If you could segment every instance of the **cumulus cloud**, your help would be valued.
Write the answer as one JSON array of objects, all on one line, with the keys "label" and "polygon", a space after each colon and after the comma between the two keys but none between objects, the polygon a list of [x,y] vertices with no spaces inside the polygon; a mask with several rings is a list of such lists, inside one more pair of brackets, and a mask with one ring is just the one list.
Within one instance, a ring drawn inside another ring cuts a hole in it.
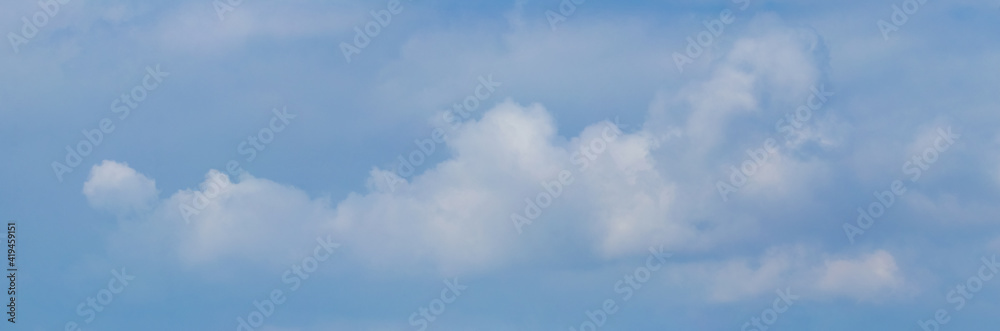
[{"label": "cumulus cloud", "polygon": [[[675,193],[659,180],[649,157],[651,142],[645,135],[624,133],[615,124],[605,121],[586,128],[579,136],[568,139],[557,136],[554,120],[540,105],[523,106],[507,101],[451,134],[445,146],[454,156],[419,175],[392,185],[391,191],[386,188],[387,170],[374,169],[368,181],[374,190],[365,194],[353,193],[333,206],[327,198],[313,199],[300,190],[243,173],[235,182],[226,175],[212,169],[198,190],[181,190],[163,201],[141,232],[175,235],[178,258],[189,264],[209,263],[222,258],[276,256],[266,248],[308,239],[316,233],[331,233],[371,266],[430,265],[442,271],[457,272],[494,268],[528,253],[530,249],[558,245],[534,240],[561,227],[571,228],[571,236],[596,244],[589,248],[597,257],[617,256],[643,250],[651,242],[692,232],[659,220]],[[551,207],[541,207],[542,215],[532,224],[514,225],[511,214],[522,214],[530,199],[535,204],[548,184],[558,181],[561,172],[569,172],[574,179],[551,197]],[[518,227],[523,225],[526,236],[519,236]]]},{"label": "cumulus cloud", "polygon": [[[370,255],[401,263],[408,261],[425,261],[441,265],[448,269],[480,268],[500,263],[519,254],[527,254],[528,249],[552,244],[533,240],[556,229],[584,241],[599,243],[589,248],[599,256],[612,256],[641,251],[657,236],[667,237],[666,233],[648,231],[668,227],[669,221],[656,221],[669,206],[673,191],[657,177],[649,157],[651,141],[641,133],[624,133],[614,123],[602,122],[586,127],[579,136],[567,139],[557,136],[554,120],[540,105],[522,106],[507,101],[484,114],[483,119],[465,124],[446,141],[453,158],[398,186],[395,191],[352,195],[338,204],[335,225],[339,232],[359,234],[356,245]],[[528,224],[515,225],[511,213],[523,215],[530,204],[546,204],[546,185],[552,186],[564,171],[572,177],[571,182],[556,190],[550,206],[540,206],[542,216]],[[373,172],[373,181],[382,180],[381,169]],[[365,239],[374,237],[388,239],[378,243]]]},{"label": "cumulus cloud", "polygon": [[155,209],[135,221],[120,223],[120,230],[111,241],[116,251],[139,258],[165,249],[174,262],[187,267],[205,266],[227,261],[243,261],[267,267],[277,267],[305,255],[305,250],[314,246],[317,238],[333,234],[323,231],[323,225],[331,220],[332,212],[327,198],[311,198],[302,190],[243,173],[236,181],[216,170],[211,170],[197,189],[183,189],[158,202]]},{"label": "cumulus cloud", "polygon": [[[653,155],[659,146],[651,131],[626,132],[608,120],[587,126],[575,137],[559,137],[556,121],[540,104],[522,106],[508,100],[450,133],[447,142],[438,148],[447,149],[452,157],[396,186],[393,190],[385,190],[386,170],[374,169],[368,182],[374,191],[352,194],[332,207],[321,199],[314,201],[296,189],[248,176],[233,184],[220,172],[210,172],[201,190],[183,190],[163,202],[157,214],[165,223],[180,227],[184,214],[177,209],[212,190],[213,181],[228,187],[200,208],[190,228],[181,228],[184,261],[203,263],[255,248],[250,244],[265,236],[276,243],[283,233],[293,237],[283,222],[293,222],[297,227],[340,234],[351,249],[373,265],[425,264],[453,272],[493,268],[516,259],[531,259],[533,249],[563,249],[567,246],[582,248],[593,259],[615,258],[641,252],[653,242],[677,249],[698,239],[699,232],[687,216],[670,214],[679,189],[657,170]],[[561,172],[569,172],[572,179],[531,224],[515,226],[512,214],[523,214],[545,194],[546,185],[558,180]],[[558,231],[572,239],[568,242],[539,241]],[[716,93],[699,96],[707,102],[717,97]],[[723,85],[725,77],[715,79]]]},{"label": "cumulus cloud", "polygon": [[[235,260],[280,266],[299,256],[317,236],[331,235],[358,264],[378,270],[428,270],[443,274],[465,274],[502,268],[520,262],[554,261],[570,254],[596,264],[644,253],[649,245],[663,245],[667,250],[712,256],[675,268],[675,278],[700,284],[710,301],[725,302],[748,299],[784,286],[796,286],[819,297],[847,297],[865,300],[903,288],[905,281],[891,254],[881,250],[861,257],[843,258],[796,246],[798,238],[784,237],[778,242],[763,241],[762,228],[788,222],[779,218],[749,215],[757,208],[780,207],[795,199],[805,200],[814,178],[826,178],[830,171],[827,160],[809,151],[808,141],[821,141],[823,146],[838,146],[837,136],[828,128],[840,126],[829,117],[813,119],[793,142],[782,144],[742,193],[755,206],[724,205],[716,194],[714,180],[729,175],[721,170],[745,157],[744,150],[761,145],[734,141],[730,134],[739,120],[751,122],[738,128],[743,135],[761,139],[779,135],[773,122],[801,105],[823,80],[817,37],[809,31],[784,27],[769,17],[754,24],[749,35],[739,39],[717,69],[674,92],[660,92],[650,108],[648,121],[633,131],[610,121],[592,123],[573,135],[561,136],[557,119],[540,104],[523,105],[508,100],[450,131],[446,142],[436,145],[448,157],[420,173],[402,180],[386,169],[374,168],[367,179],[369,192],[354,192],[336,203],[325,197],[312,197],[301,189],[243,173],[234,177],[212,169],[197,189],[181,190],[155,204],[153,211],[136,222],[123,222],[115,241],[122,248],[141,240],[149,246],[164,247],[183,266],[200,266]],[[759,258],[734,258],[725,254],[734,240],[764,252]],[[135,205],[133,195],[112,194],[92,206]],[[111,162],[119,172],[145,178],[126,166]]]},{"label": "cumulus cloud", "polygon": [[158,197],[155,181],[132,169],[126,164],[105,160],[100,164],[93,166],[87,180],[83,186],[83,193],[86,197],[88,202],[93,208],[105,210],[117,214],[145,211],[151,207]]}]

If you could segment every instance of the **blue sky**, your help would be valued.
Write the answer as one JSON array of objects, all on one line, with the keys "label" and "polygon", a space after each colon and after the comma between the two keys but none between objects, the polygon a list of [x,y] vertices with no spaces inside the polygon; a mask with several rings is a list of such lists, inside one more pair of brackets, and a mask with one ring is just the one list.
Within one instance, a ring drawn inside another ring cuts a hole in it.
[{"label": "blue sky", "polygon": [[980,330],[996,324],[1000,297],[993,260],[1000,252],[1000,92],[999,2],[995,0],[912,1],[506,1],[483,3],[459,1],[60,1],[3,3],[0,20],[6,43],[0,49],[0,156],[0,218],[18,222],[18,304],[16,330],[576,330]]}]

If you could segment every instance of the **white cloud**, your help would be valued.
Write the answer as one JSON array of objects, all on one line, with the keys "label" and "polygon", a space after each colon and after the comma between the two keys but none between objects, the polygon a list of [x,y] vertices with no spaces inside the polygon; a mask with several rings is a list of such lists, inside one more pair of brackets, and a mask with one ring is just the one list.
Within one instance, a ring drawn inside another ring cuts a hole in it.
[{"label": "white cloud", "polygon": [[[182,190],[161,202],[153,216],[125,231],[121,238],[158,241],[149,237],[152,233],[175,250],[179,260],[188,265],[206,264],[229,258],[239,258],[278,261],[289,256],[273,249],[310,241],[319,233],[329,233],[372,267],[430,266],[443,272],[462,272],[493,268],[517,258],[531,259],[530,250],[559,245],[530,239],[558,230],[583,242],[593,242],[592,252],[601,257],[613,257],[644,251],[650,241],[667,240],[681,243],[692,230],[679,223],[662,219],[676,193],[658,177],[649,157],[652,142],[642,134],[619,134],[612,139],[605,138],[616,129],[609,121],[586,127],[579,137],[568,139],[557,136],[554,121],[539,104],[524,107],[508,101],[485,113],[482,119],[464,124],[440,149],[449,148],[452,157],[390,191],[380,189],[364,194],[353,193],[333,207],[327,199],[314,199],[298,189],[244,174],[237,183],[213,169],[199,190]],[[519,237],[509,215],[523,210],[526,199],[543,190],[541,183],[555,181],[562,170],[571,171],[575,179],[532,226],[525,230],[530,234]],[[597,139],[607,146],[584,166],[571,156],[582,148],[591,148]],[[202,205],[187,225],[179,208],[184,205]],[[384,181],[383,170],[375,169],[368,183]],[[198,202],[201,196],[215,196]]]},{"label": "white cloud", "polygon": [[[396,190],[386,190],[383,170],[375,169],[368,180],[371,193],[354,193],[332,207],[297,190],[248,175],[211,202],[184,233],[181,256],[190,263],[205,263],[231,255],[253,256],[260,245],[246,244],[265,238],[277,246],[283,234],[290,240],[308,232],[290,233],[281,216],[295,215],[294,228],[339,233],[349,248],[374,266],[429,265],[444,271],[467,271],[493,268],[518,259],[533,259],[537,250],[559,250],[580,244],[593,259],[608,259],[644,252],[650,244],[661,244],[671,249],[711,248],[718,237],[712,231],[729,231],[724,227],[718,230],[698,230],[690,214],[674,211],[679,191],[705,191],[701,182],[681,187],[657,168],[655,153],[670,154],[654,137],[659,134],[654,127],[604,138],[613,124],[604,121],[585,127],[577,137],[559,137],[555,119],[540,105],[520,106],[508,100],[450,133],[446,143],[435,147],[450,152],[450,158],[396,186]],[[729,102],[718,102],[735,90],[742,95],[734,104],[752,107],[758,90],[782,88],[785,81],[800,81],[770,72],[783,70],[752,51],[757,48],[802,49],[801,45],[782,45],[798,42],[779,33],[780,38],[764,34],[759,41],[747,42],[731,58],[732,64],[703,84],[695,84],[697,92],[684,99],[696,106],[695,113],[711,113],[717,108],[732,108]],[[562,170],[570,171],[575,179],[522,237],[518,235],[510,216],[525,209],[525,198],[534,198],[543,189],[542,182],[555,181]],[[173,195],[158,214],[166,224],[181,225],[176,207],[195,198],[196,191],[184,190]],[[702,128],[721,127],[729,115],[704,117],[687,130],[696,137]],[[605,152],[583,162],[579,154],[598,145]],[[542,240],[555,232],[571,242]],[[749,63],[757,72],[746,71],[740,67]],[[787,61],[795,71],[802,61]],[[716,90],[737,81],[737,87]],[[790,60],[805,57],[785,54]],[[810,83],[797,88],[807,92]],[[684,212],[700,212],[690,208]]]},{"label": "white cloud", "polygon": [[[300,189],[257,178],[244,173],[236,183],[219,171],[211,170],[198,190],[182,190],[159,202],[155,209],[137,221],[120,222],[121,229],[112,240],[113,251],[140,259],[165,249],[173,261],[187,267],[207,266],[227,261],[242,261],[267,267],[279,267],[307,255],[318,237],[330,235],[335,243],[339,238],[322,228],[333,216],[328,199],[322,198],[313,199]],[[186,221],[181,211],[185,206],[197,212]]]},{"label": "white cloud", "polygon": [[[818,37],[812,31],[784,27],[778,19],[769,15],[756,16],[751,22],[747,35],[736,40],[727,55],[719,61],[704,82],[691,84],[677,94],[672,103],[660,101],[653,115],[659,112],[675,113],[683,109],[689,109],[690,114],[683,122],[684,132],[697,151],[707,153],[725,140],[733,120],[740,115],[754,114],[773,121],[804,102],[812,87],[818,84],[821,77],[820,62],[817,52]],[[775,128],[768,126],[761,129],[770,134]]]},{"label": "white cloud", "polygon": [[[353,194],[337,206],[336,228],[338,232],[357,234],[350,239],[357,248],[376,261],[392,265],[426,261],[448,270],[478,269],[495,266],[526,252],[527,248],[551,245],[532,241],[532,232],[543,233],[565,227],[572,229],[565,232],[582,240],[602,243],[594,247],[600,255],[615,255],[645,250],[648,231],[661,226],[651,221],[667,207],[670,197],[669,189],[657,186],[648,155],[650,146],[648,139],[638,134],[626,134],[606,142],[606,152],[584,167],[573,163],[572,154],[601,136],[612,124],[607,122],[595,124],[585,129],[580,136],[568,140],[555,135],[555,124],[549,114],[539,105],[523,107],[506,101],[483,115],[482,120],[469,122],[450,136],[446,144],[454,156],[406,183],[400,184],[394,192],[378,191],[363,195]],[[555,181],[563,169],[572,172],[574,180],[536,222],[525,229],[529,235],[519,237],[509,215],[525,208],[524,198],[534,198],[544,187],[539,183]],[[593,211],[572,219],[567,217],[574,209]],[[381,171],[375,170],[371,182],[382,180]]]},{"label": "white cloud", "polygon": [[821,275],[817,284],[817,289],[825,293],[843,295],[865,301],[883,301],[888,296],[900,294],[899,291],[904,290],[906,284],[899,273],[899,269],[893,256],[886,251],[880,250],[856,259],[839,259],[826,261],[821,269]]},{"label": "white cloud", "polygon": [[83,186],[83,193],[86,197],[88,202],[93,208],[106,210],[116,214],[123,214],[131,212],[138,212],[148,210],[157,199],[158,191],[154,181],[130,168],[127,164],[104,160],[101,164],[93,166],[87,180]]},{"label": "white cloud", "polygon": [[[555,118],[539,104],[523,106],[507,100],[449,134],[447,142],[435,147],[449,157],[390,189],[385,182],[386,169],[373,168],[367,181],[370,192],[352,193],[340,201],[311,197],[300,189],[245,174],[236,180],[212,170],[199,190],[182,190],[161,201],[148,218],[123,224],[116,244],[134,247],[137,241],[168,250],[184,266],[201,266],[236,260],[280,266],[300,257],[318,235],[330,234],[356,262],[373,269],[410,270],[457,274],[497,269],[514,263],[558,258],[567,253],[600,262],[644,253],[650,245],[662,245],[672,252],[715,252],[732,239],[753,241],[762,228],[780,220],[742,216],[720,207],[711,179],[727,175],[715,171],[723,161],[708,150],[732,145],[727,131],[736,116],[762,116],[768,124],[800,104],[820,79],[814,34],[758,22],[750,37],[739,39],[718,70],[670,97],[661,92],[649,114],[678,113],[675,104],[688,108],[688,119],[666,126],[647,121],[639,131],[623,133],[612,139],[603,138],[612,123],[604,121],[586,126],[577,136],[561,137]],[[746,299],[790,284],[818,295],[872,300],[872,293],[887,293],[901,288],[902,278],[892,256],[881,251],[856,259],[824,259],[828,255],[796,248],[770,250],[758,259],[719,257],[702,259],[680,269],[681,277],[703,285],[710,301],[723,302]],[[746,193],[748,201],[765,201],[769,195],[801,199],[810,188],[808,178],[824,177],[829,168],[823,160],[801,161],[791,155],[799,146],[786,147],[754,177]],[[570,171],[575,181],[519,236],[509,215],[525,210],[525,199],[532,199],[563,170]],[[178,209],[210,191],[214,178],[222,178],[225,189],[203,207],[188,225]],[[600,140],[605,151],[582,166],[576,153]],[[749,127],[752,134],[776,135],[771,124]],[[861,291],[847,285],[862,281]],[[758,246],[773,247],[786,243],[768,243]],[[744,148],[733,149],[742,157]]]},{"label": "white cloud", "polygon": [[703,261],[679,264],[670,271],[672,281],[693,287],[705,293],[709,302],[734,302],[768,295],[777,289],[791,288],[808,300],[819,301],[835,298],[849,298],[861,301],[877,302],[890,301],[906,298],[913,294],[912,287],[906,280],[896,264],[894,257],[888,252],[881,250],[854,257],[829,257],[815,249],[809,249],[802,246],[772,247],[760,257],[750,258],[736,258],[719,262],[713,261]]}]

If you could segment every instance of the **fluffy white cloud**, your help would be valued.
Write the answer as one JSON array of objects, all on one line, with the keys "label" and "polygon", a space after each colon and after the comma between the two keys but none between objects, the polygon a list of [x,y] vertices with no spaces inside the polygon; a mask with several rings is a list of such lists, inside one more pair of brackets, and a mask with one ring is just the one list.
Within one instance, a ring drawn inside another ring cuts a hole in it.
[{"label": "fluffy white cloud", "polygon": [[324,231],[323,226],[330,221],[333,215],[328,198],[310,198],[304,191],[243,173],[235,183],[227,175],[212,169],[197,190],[182,190],[159,202],[155,209],[139,219],[120,223],[121,230],[112,239],[113,249],[123,255],[142,258],[165,250],[172,261],[188,267],[206,266],[233,260],[244,261],[268,267],[278,267],[307,255],[316,244],[316,238],[334,234]]},{"label": "fluffy white cloud", "polygon": [[[464,123],[440,148],[449,148],[452,157],[410,180],[395,184],[394,190],[384,190],[385,170],[375,169],[369,181],[377,190],[364,194],[353,193],[333,207],[327,199],[312,199],[301,190],[244,174],[236,182],[212,169],[198,190],[183,190],[162,201],[151,217],[135,225],[120,237],[158,241],[143,233],[173,238],[162,242],[174,248],[180,261],[193,266],[231,257],[280,261],[287,256],[271,249],[302,241],[308,242],[319,233],[330,233],[363,260],[375,267],[428,265],[443,272],[460,272],[497,267],[513,259],[531,259],[532,249],[557,248],[566,243],[537,241],[554,232],[562,232],[574,239],[595,244],[587,248],[597,257],[614,257],[644,251],[650,242],[671,241],[678,246],[695,232],[679,221],[662,220],[676,192],[657,175],[650,158],[651,140],[642,133],[626,134],[609,121],[588,126],[578,137],[567,139],[557,136],[554,120],[540,105],[522,106],[508,101],[485,113],[481,120]],[[519,235],[511,214],[524,214],[528,199],[539,203],[539,195],[548,195],[545,184],[557,182],[564,171],[573,178],[552,197],[551,206],[539,208],[542,215],[531,224],[522,224],[524,235]]]},{"label": "fluffy white cloud", "polygon": [[[468,122],[449,136],[447,143],[453,157],[392,190],[352,195],[338,205],[335,226],[338,233],[353,233],[353,245],[378,262],[394,264],[408,264],[417,261],[437,264],[447,270],[474,269],[492,266],[528,252],[530,248],[550,246],[555,244],[535,241],[540,235],[558,229],[583,241],[600,243],[593,249],[603,256],[642,251],[646,245],[644,236],[649,230],[662,226],[651,221],[669,206],[670,189],[660,185],[649,159],[650,140],[640,134],[625,134],[610,122],[598,123],[587,128],[577,137],[570,139],[558,137],[553,119],[539,104],[523,107],[511,102],[506,102],[484,114],[481,120]],[[525,216],[526,199],[547,204],[545,184],[554,185],[563,170],[571,175],[572,182],[552,191],[560,191],[549,207],[540,207],[541,216],[529,225],[521,225],[524,236],[520,236],[511,218],[512,212]],[[383,180],[383,170],[375,170],[371,182]]]},{"label": "fluffy white cloud", "polygon": [[[785,286],[795,286],[820,297],[839,295],[868,301],[876,293],[890,293],[905,284],[893,257],[883,250],[857,259],[831,259],[825,254],[799,248],[783,249],[796,242],[761,242],[764,227],[782,222],[768,217],[746,216],[739,206],[722,205],[713,182],[729,173],[717,170],[735,162],[730,156],[744,157],[745,144],[733,144],[730,132],[736,120],[760,117],[765,125],[746,125],[740,135],[755,137],[777,136],[773,122],[801,105],[821,79],[815,35],[765,19],[755,24],[749,37],[738,39],[717,70],[673,94],[660,92],[650,109],[649,120],[636,131],[625,130],[608,121],[591,124],[574,136],[561,136],[555,118],[539,104],[524,106],[508,100],[448,133],[447,141],[435,147],[438,153],[449,153],[445,160],[397,183],[385,182],[391,171],[375,168],[368,175],[369,192],[352,193],[340,201],[311,197],[302,190],[245,174],[233,179],[212,169],[199,189],[179,191],[159,203],[151,214],[136,222],[123,222],[115,245],[134,248],[137,241],[164,249],[185,266],[202,266],[237,260],[281,266],[302,256],[317,236],[331,235],[355,262],[377,270],[411,270],[456,274],[493,270],[517,263],[556,260],[569,254],[599,263],[645,253],[649,245],[663,245],[668,251],[712,256],[675,268],[676,278],[700,284],[710,301],[725,302],[746,299]],[[835,135],[805,129],[804,137],[784,146],[760,169],[744,193],[745,199],[767,208],[805,197],[813,178],[825,177],[830,167],[821,159],[800,157],[806,141],[824,141],[824,146],[838,145]],[[734,239],[767,251],[760,259],[718,257]],[[572,178],[553,189],[565,172]],[[817,128],[836,125],[817,118]]]},{"label": "fluffy white cloud", "polygon": [[[294,238],[281,219],[281,215],[295,215],[294,228],[336,232],[358,254],[374,265],[426,264],[448,271],[473,270],[498,266],[513,259],[532,259],[533,251],[580,246],[594,258],[613,258],[640,252],[654,242],[677,250],[702,239],[690,217],[670,213],[679,190],[657,170],[653,155],[660,146],[648,128],[628,134],[608,121],[587,126],[577,137],[560,137],[553,117],[540,105],[520,106],[509,100],[449,133],[447,143],[436,148],[449,151],[452,157],[387,191],[384,170],[375,169],[368,181],[373,192],[352,194],[332,207],[321,200],[313,201],[300,191],[248,176],[237,183],[210,180],[221,175],[212,171],[200,191],[180,191],[164,202],[157,214],[164,224],[181,225],[179,208],[197,199],[198,192],[207,195],[213,181],[227,185],[227,189],[200,209],[191,226],[173,232],[182,233],[181,256],[190,263],[200,263],[235,254],[254,255],[260,239],[277,244],[283,235]],[[522,214],[545,193],[545,184],[558,181],[561,172],[569,172],[572,178],[548,208],[541,208],[540,217],[524,227],[522,237],[512,221],[512,213]],[[712,104],[718,93],[696,94],[697,104]],[[543,239],[560,232],[569,242]],[[727,84],[726,76],[720,76],[710,84]],[[743,54],[735,62],[744,63]],[[746,94],[755,88],[745,86]],[[312,211],[303,216],[301,209]]]},{"label": "fluffy white cloud", "polygon": [[92,167],[87,181],[83,184],[83,193],[86,197],[88,202],[93,208],[106,210],[116,214],[123,214],[131,212],[138,212],[148,210],[156,201],[158,194],[154,180],[152,180],[130,168],[127,164],[107,160]]}]

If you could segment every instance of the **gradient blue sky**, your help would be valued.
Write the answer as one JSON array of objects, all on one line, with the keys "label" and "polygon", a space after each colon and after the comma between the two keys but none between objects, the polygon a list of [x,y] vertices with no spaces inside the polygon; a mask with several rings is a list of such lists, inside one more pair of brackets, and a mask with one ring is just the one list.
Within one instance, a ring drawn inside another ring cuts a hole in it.
[{"label": "gradient blue sky", "polygon": [[[951,317],[941,330],[984,330],[1000,324],[1000,281],[988,281],[961,306],[951,291],[982,271],[983,261],[1000,253],[1000,44],[1000,0],[926,1],[886,38],[879,28],[904,1],[750,1],[745,10],[732,1],[585,1],[553,29],[545,11],[559,11],[559,1],[401,1],[402,10],[348,63],[340,48],[389,1],[244,1],[220,20],[212,1],[68,1],[26,44],[0,46],[0,156],[0,219],[18,221],[20,274],[17,330],[63,330],[69,321],[87,330],[233,330],[276,288],[287,297],[256,331],[419,330],[409,318],[438,297],[452,278],[467,287],[427,330],[575,330],[609,298],[619,305],[600,330],[737,330],[772,307],[778,288],[800,296],[772,325],[771,330],[917,330],[941,308]],[[564,170],[575,180],[520,235],[510,219]],[[106,117],[116,128],[60,182],[51,168]],[[329,237],[340,245],[294,292],[282,278],[290,266],[313,254],[317,239]],[[384,179],[438,127],[449,135],[405,181],[389,188]],[[898,179],[907,188],[864,233],[849,240],[844,229]],[[727,8],[736,18],[681,72],[673,58]],[[770,138],[775,146],[743,187],[722,199],[717,186]],[[150,66],[170,74],[123,120],[111,102],[142,84]],[[79,305],[96,296],[122,267],[136,278],[88,323]],[[239,151],[242,142],[271,123],[275,108],[295,116],[252,161]],[[649,262],[651,246],[672,254],[627,301],[615,284]],[[482,76],[501,84],[452,130],[441,115],[474,94]],[[34,1],[7,1],[0,5],[0,32],[21,34],[23,19],[43,10]],[[788,136],[778,122],[809,101],[815,87],[832,93]],[[213,177],[229,185],[187,223],[179,209],[213,184]],[[582,169],[577,151],[599,140],[607,147]],[[937,155],[914,179],[913,157]],[[938,130],[951,130],[958,138],[944,150]],[[228,161],[236,160],[245,173],[227,173]],[[606,127],[621,130],[608,140]]]}]

